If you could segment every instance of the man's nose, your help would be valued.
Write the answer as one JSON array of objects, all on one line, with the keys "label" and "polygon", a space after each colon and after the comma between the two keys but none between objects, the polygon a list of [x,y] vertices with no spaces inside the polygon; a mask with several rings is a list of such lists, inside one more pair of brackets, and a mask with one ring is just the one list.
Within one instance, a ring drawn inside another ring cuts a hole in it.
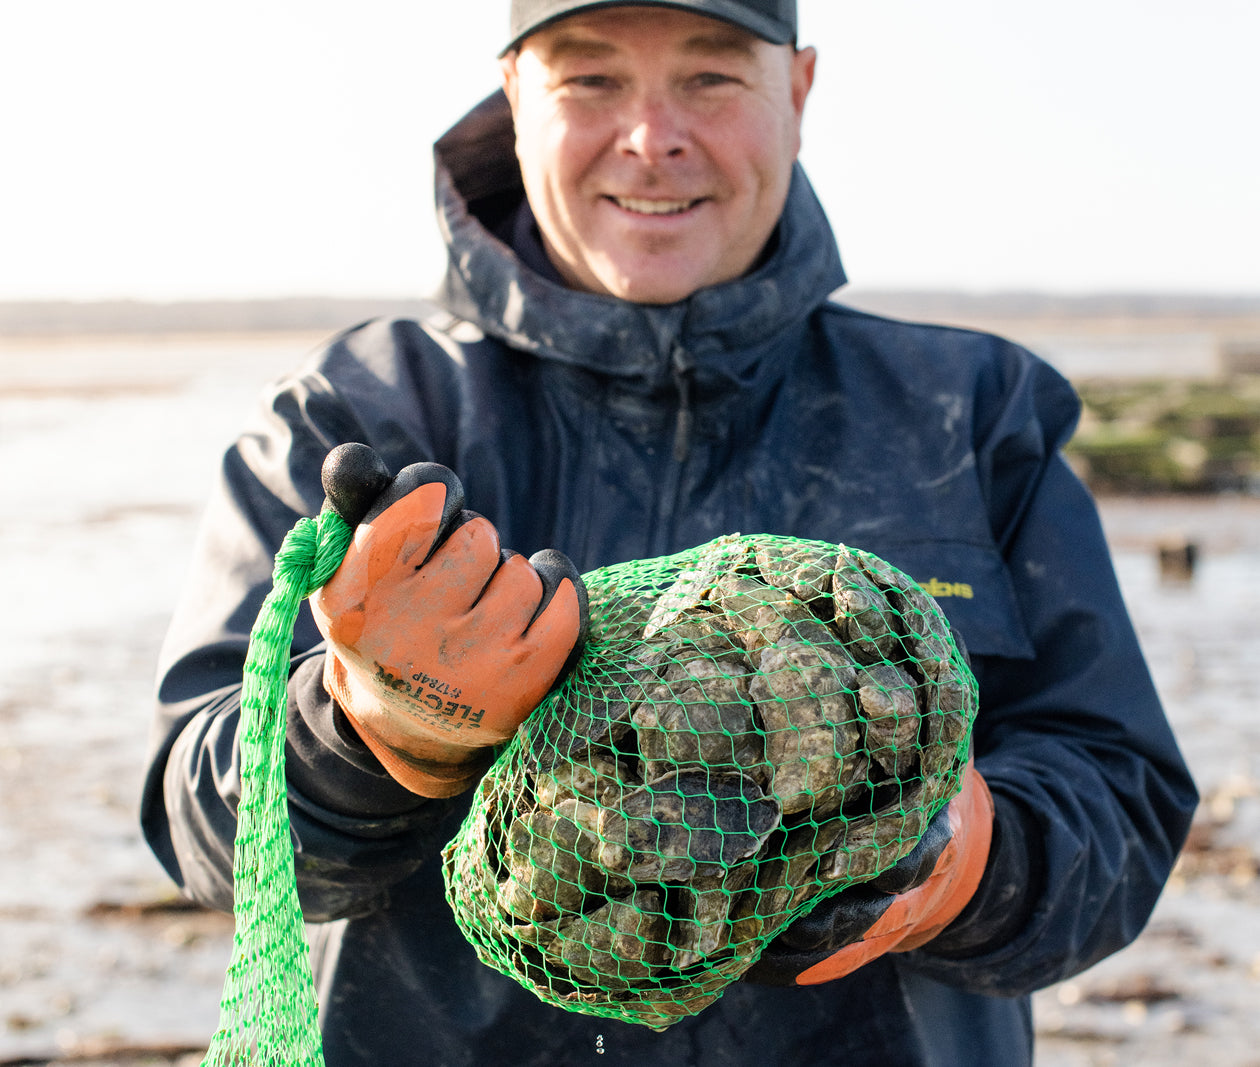
[{"label": "man's nose", "polygon": [[666,99],[655,97],[638,100],[628,116],[619,148],[625,153],[635,155],[647,164],[655,164],[669,158],[677,158],[685,153],[687,145],[686,128],[678,109]]}]

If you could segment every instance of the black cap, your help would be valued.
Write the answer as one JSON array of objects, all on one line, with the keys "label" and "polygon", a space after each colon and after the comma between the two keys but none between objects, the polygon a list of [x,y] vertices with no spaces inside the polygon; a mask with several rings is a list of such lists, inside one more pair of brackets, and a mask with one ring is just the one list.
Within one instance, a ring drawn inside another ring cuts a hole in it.
[{"label": "black cap", "polygon": [[583,11],[622,6],[648,6],[680,9],[732,23],[773,44],[795,44],[797,32],[796,0],[512,0],[509,42],[501,55],[519,45],[526,36],[561,18]]}]

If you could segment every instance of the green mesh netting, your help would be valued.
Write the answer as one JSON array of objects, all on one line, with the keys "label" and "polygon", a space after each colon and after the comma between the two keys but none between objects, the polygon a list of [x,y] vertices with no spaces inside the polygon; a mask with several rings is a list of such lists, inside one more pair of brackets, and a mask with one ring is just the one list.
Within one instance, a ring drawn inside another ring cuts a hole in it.
[{"label": "green mesh netting", "polygon": [[[769,939],[822,898],[886,870],[913,848],[931,818],[958,791],[976,705],[975,682],[939,608],[913,580],[875,556],[843,546],[778,537],[734,535],[677,555],[605,568],[584,575],[591,603],[591,638],[576,670],[530,717],[478,786],[469,816],[443,854],[448,902],[480,959],[558,1007],[663,1028],[708,1006],[755,961]],[[221,1020],[202,1067],[323,1065],[314,991],[296,888],[284,773],[287,674],[293,628],[300,600],[332,577],[348,546],[352,532],[334,512],[299,521],[277,554],[272,587],[249,639],[240,730],[242,788],[234,861],[236,934],[221,1003]]]},{"label": "green mesh netting", "polygon": [[272,588],[251,632],[245,668],[239,731],[241,786],[233,869],[235,933],[220,1006],[220,1025],[211,1042],[202,1067],[313,1067],[324,1064],[309,957],[297,895],[285,779],[285,737],[288,669],[294,625],[301,600],[331,577],[344,556],[353,532],[337,514],[326,510],[317,520],[301,519],[284,540],[275,560]]},{"label": "green mesh netting", "polygon": [[662,1028],[705,1008],[754,963],[770,939],[823,898],[886,870],[914,847],[932,816],[956,794],[968,754],[976,701],[975,681],[936,603],[909,577],[876,557],[847,547],[778,537],[734,535],[674,556],[605,568],[585,575],[591,602],[591,638],[575,673],[532,714],[477,788],[471,812],[443,855],[448,902],[481,960],[560,1008]]}]

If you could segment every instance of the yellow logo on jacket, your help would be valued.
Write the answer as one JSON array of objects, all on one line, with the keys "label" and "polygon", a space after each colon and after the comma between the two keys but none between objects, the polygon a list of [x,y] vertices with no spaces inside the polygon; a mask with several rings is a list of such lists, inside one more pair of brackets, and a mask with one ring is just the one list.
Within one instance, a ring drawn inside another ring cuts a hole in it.
[{"label": "yellow logo on jacket", "polygon": [[972,586],[966,583],[943,581],[934,577],[926,581],[919,581],[920,585],[924,591],[934,598],[939,599],[954,597],[959,597],[965,599],[971,599],[975,596]]}]

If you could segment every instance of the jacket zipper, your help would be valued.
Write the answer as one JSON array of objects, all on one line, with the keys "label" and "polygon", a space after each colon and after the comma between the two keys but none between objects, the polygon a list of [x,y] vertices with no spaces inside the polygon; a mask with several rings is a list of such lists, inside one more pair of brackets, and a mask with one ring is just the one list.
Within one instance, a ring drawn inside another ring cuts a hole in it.
[{"label": "jacket zipper", "polygon": [[671,351],[671,364],[674,382],[678,395],[678,405],[675,424],[673,455],[676,463],[683,464],[689,456],[692,423],[691,394],[695,363],[690,354],[681,344],[675,343]]},{"label": "jacket zipper", "polygon": [[667,466],[666,480],[660,496],[661,505],[652,539],[651,556],[663,555],[673,547],[676,515],[678,510],[681,493],[683,470],[690,453],[693,416],[691,405],[691,398],[695,363],[691,356],[681,344],[675,343],[671,350],[671,368],[678,399],[674,430],[672,463]]}]

